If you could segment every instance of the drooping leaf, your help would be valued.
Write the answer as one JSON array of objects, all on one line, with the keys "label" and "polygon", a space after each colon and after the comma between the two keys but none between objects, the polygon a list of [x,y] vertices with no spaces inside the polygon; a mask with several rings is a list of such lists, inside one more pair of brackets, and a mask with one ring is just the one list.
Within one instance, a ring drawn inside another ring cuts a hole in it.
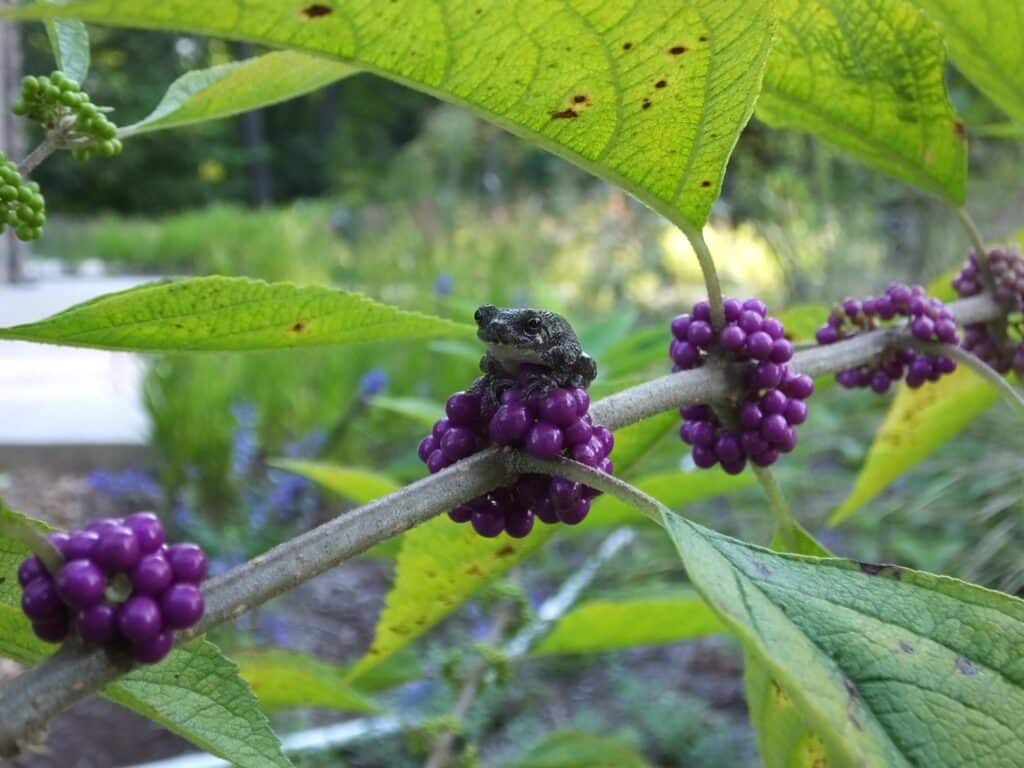
[{"label": "drooping leaf", "polygon": [[153,112],[140,121],[123,129],[127,136],[225,117],[294,98],[359,72],[355,68],[337,61],[290,51],[278,51],[260,56],[190,72],[175,80]]},{"label": "drooping leaf", "polygon": [[248,350],[465,335],[473,333],[472,328],[443,319],[384,305],[360,295],[330,288],[215,276],[158,282],[92,299],[39,322],[0,329],[0,339],[133,351],[177,350]]},{"label": "drooping leaf", "polygon": [[646,760],[629,745],[621,741],[604,736],[576,730],[560,730],[552,733],[522,756],[508,764],[506,768],[649,768]]},{"label": "drooping leaf", "polygon": [[343,682],[347,672],[345,667],[329,663],[303,653],[273,648],[247,650],[236,655],[240,676],[248,683],[263,710],[271,712],[287,708],[308,707],[331,709],[350,712],[367,713],[378,711],[378,707],[363,694]]},{"label": "drooping leaf", "polygon": [[[203,749],[245,768],[281,768],[292,765],[281,752],[278,740],[245,683],[237,675],[237,668],[209,642],[199,639],[177,648],[161,663],[132,671],[104,689],[104,696],[157,722]],[[39,641],[33,634],[29,623],[20,609],[20,590],[16,575],[18,565],[30,553],[20,541],[5,535],[4,531],[12,524],[21,525],[28,522],[45,531],[45,525],[15,513],[0,502],[0,654],[24,664],[35,664],[55,651],[57,646]]]},{"label": "drooping leaf", "polygon": [[634,466],[669,434],[678,429],[679,417],[676,412],[663,412],[615,431],[615,443],[611,457],[615,466],[615,473],[621,476],[631,471]]},{"label": "drooping leaf", "polygon": [[907,0],[781,0],[776,6],[780,21],[764,79],[763,93],[757,104],[757,116],[773,125],[805,130],[849,152],[873,167],[958,204],[963,204],[966,178],[966,145],[963,128],[950,106],[944,82],[945,52],[941,36],[930,21]]},{"label": "drooping leaf", "polygon": [[444,404],[437,403],[423,398],[411,397],[394,397],[379,395],[371,399],[371,406],[407,417],[429,428],[438,420],[444,416]]},{"label": "drooping leaf", "polygon": [[57,68],[69,78],[79,84],[84,83],[90,64],[90,49],[87,29],[82,22],[70,19],[56,19],[46,22],[46,30]]},{"label": "drooping leaf", "polygon": [[[754,484],[756,479],[750,471],[736,475],[730,475],[718,469],[687,472],[671,472],[648,475],[638,478],[633,485],[672,509],[677,510],[688,504],[735,492]],[[644,522],[646,518],[634,511],[631,507],[615,497],[604,495],[594,503],[590,516],[592,524],[613,525]]]},{"label": "drooping leaf", "polygon": [[176,648],[159,664],[137,668],[102,691],[109,699],[151,719],[203,749],[242,768],[280,768],[293,765],[281,750],[279,741],[248,686],[238,675],[238,667],[222,655],[214,644],[202,639],[198,639]]},{"label": "drooping leaf", "polygon": [[308,478],[327,489],[359,504],[365,504],[398,489],[400,485],[385,475],[362,468],[340,466],[318,461],[294,459],[279,459],[269,462],[273,466],[281,468]]},{"label": "drooping leaf", "polygon": [[842,765],[928,766],[937,768],[971,765],[1011,766],[1024,762],[1024,735],[1017,726],[1024,707],[1024,672],[1019,651],[1024,643],[1024,601],[952,579],[890,566],[780,554],[723,536],[663,510],[666,528],[678,548],[692,582],[763,669],[787,693],[805,721]]},{"label": "drooping leaf", "polygon": [[[171,5],[132,0],[73,0],[60,6],[60,14],[105,24],[175,30],[226,37],[327,55],[472,108],[485,118],[621,186],[674,221],[693,230],[703,224],[718,193],[727,159],[756,99],[771,37],[771,6],[768,0],[646,0],[627,5],[603,3],[569,4],[556,0],[468,4],[442,0],[438,4],[411,0],[389,3],[361,2],[289,3],[267,0],[210,4],[204,0],[180,0]],[[36,2],[14,12],[25,19],[54,16],[54,8]]]},{"label": "drooping leaf", "polygon": [[691,591],[677,594],[624,600],[594,600],[581,604],[563,617],[533,651],[533,655],[593,653],[620,649],[633,646],[662,644],[709,635],[725,631],[721,621],[702,599]]},{"label": "drooping leaf", "polygon": [[960,366],[954,373],[915,390],[905,386],[900,388],[882,424],[877,432],[864,464],[849,495],[831,516],[829,522],[833,525],[840,523],[876,496],[892,482],[958,433],[994,403],[998,396],[994,389],[968,369]]},{"label": "drooping leaf", "polygon": [[913,0],[939,27],[949,48],[951,58],[961,72],[996,104],[1015,120],[1024,120],[1024,81],[1021,77],[1020,41],[1024,38],[1024,14],[1018,0]]}]

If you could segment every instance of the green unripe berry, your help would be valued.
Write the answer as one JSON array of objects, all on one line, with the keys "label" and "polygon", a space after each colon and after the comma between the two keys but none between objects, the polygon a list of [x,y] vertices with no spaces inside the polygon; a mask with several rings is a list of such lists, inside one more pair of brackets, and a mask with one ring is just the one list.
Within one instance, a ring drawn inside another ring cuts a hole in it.
[{"label": "green unripe berry", "polygon": [[11,110],[14,115],[18,116],[22,116],[26,115],[29,111],[29,107],[24,100],[18,100],[12,105]]},{"label": "green unripe berry", "polygon": [[16,187],[6,184],[0,187],[0,201],[9,202],[17,200],[18,196],[18,190]]},{"label": "green unripe berry", "polygon": [[48,83],[43,89],[43,94],[46,100],[52,103],[58,101],[62,92],[59,87]]},{"label": "green unripe berry", "polygon": [[29,75],[22,79],[21,86],[22,93],[26,95],[32,95],[39,91],[40,83],[39,79],[34,76]]},{"label": "green unripe berry", "polygon": [[27,226],[20,226],[15,229],[15,234],[18,239],[24,242],[35,239],[33,229]]},{"label": "green unripe berry", "polygon": [[23,185],[35,194],[41,194],[41,189],[38,183],[34,181],[29,181]]},{"label": "green unripe berry", "polygon": [[29,204],[37,211],[41,211],[45,210],[45,199],[42,194],[37,192],[33,194],[33,198]]},{"label": "green unripe berry", "polygon": [[90,160],[92,156],[92,150],[88,148],[83,148],[79,149],[76,149],[72,151],[73,159],[79,162],[85,162]]},{"label": "green unripe berry", "polygon": [[26,185],[20,187],[18,190],[18,200],[20,203],[27,204],[33,200],[34,193]]},{"label": "green unripe berry", "polygon": [[78,94],[66,90],[61,93],[60,99],[61,103],[68,107],[77,107],[78,103]]},{"label": "green unripe berry", "polygon": [[92,120],[96,118],[99,114],[99,113],[95,105],[90,102],[88,102],[80,106],[79,113],[80,117]]},{"label": "green unripe berry", "polygon": [[108,120],[106,120],[97,127],[97,132],[102,138],[111,140],[116,138],[117,132],[117,126]]},{"label": "green unripe berry", "polygon": [[81,92],[80,91],[81,86],[77,82],[73,80],[68,78],[65,83],[63,87],[64,91],[68,93],[73,93],[77,94]]}]

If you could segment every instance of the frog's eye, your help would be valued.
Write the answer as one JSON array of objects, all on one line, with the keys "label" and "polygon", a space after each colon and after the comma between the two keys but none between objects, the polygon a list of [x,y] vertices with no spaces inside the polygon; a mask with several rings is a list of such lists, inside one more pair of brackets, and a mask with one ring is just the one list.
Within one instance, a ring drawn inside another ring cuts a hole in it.
[{"label": "frog's eye", "polygon": [[533,315],[526,320],[525,326],[527,331],[531,333],[539,333],[543,326],[542,320],[538,315]]}]

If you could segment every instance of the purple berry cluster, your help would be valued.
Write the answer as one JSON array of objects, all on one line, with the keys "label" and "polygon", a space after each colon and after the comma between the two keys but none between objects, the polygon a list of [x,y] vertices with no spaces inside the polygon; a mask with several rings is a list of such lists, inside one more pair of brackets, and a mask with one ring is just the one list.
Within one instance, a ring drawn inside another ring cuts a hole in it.
[{"label": "purple berry cluster", "polygon": [[[450,397],[446,406],[447,417],[436,422],[431,433],[419,444],[419,456],[433,473],[490,445],[508,446],[522,449],[534,457],[549,460],[561,455],[611,474],[614,467],[609,456],[614,444],[613,434],[606,427],[594,424],[589,414],[589,397],[585,389],[556,387],[528,394],[527,382],[534,373],[529,366],[523,366],[517,382],[502,391],[499,405],[488,407],[483,396],[475,391],[457,392]],[[522,476],[513,486],[497,489],[450,511],[449,518],[458,523],[470,522],[477,534],[493,538],[504,532],[515,538],[525,537],[533,529],[535,518],[547,524],[578,524],[587,516],[592,501],[600,492],[565,478],[531,474]]]},{"label": "purple berry cluster", "polygon": [[[827,321],[815,334],[819,344],[830,344],[879,327],[879,323],[905,317],[910,333],[918,340],[952,344],[958,344],[959,336],[954,316],[939,299],[927,295],[925,289],[919,285],[891,284],[882,296],[859,300],[848,298],[832,309]],[[840,371],[836,375],[836,381],[845,388],[869,388],[880,395],[887,392],[894,381],[905,379],[908,386],[915,388],[955,371],[956,363],[947,356],[925,354],[909,349],[889,349],[873,362]]]},{"label": "purple berry cluster", "polygon": [[763,302],[754,298],[743,301],[728,298],[723,304],[725,324],[717,334],[712,325],[709,303],[699,301],[689,314],[676,316],[671,323],[673,338],[669,350],[674,372],[701,367],[711,357],[725,362],[746,364],[742,393],[728,409],[728,415],[704,403],[680,408],[683,421],[680,431],[681,440],[692,447],[692,457],[698,467],[709,468],[719,464],[729,475],[742,472],[748,460],[759,466],[770,466],[782,454],[793,450],[797,442],[796,428],[807,416],[806,399],[814,392],[813,380],[808,376],[790,371],[787,364],[793,356],[792,344],[785,338],[783,323],[768,314]]},{"label": "purple berry cluster", "polygon": [[165,545],[163,523],[153,513],[141,512],[119,519],[102,518],[75,532],[50,534],[48,538],[64,562],[55,575],[48,572],[40,559],[33,555],[22,561],[17,573],[22,590],[22,609],[31,622],[36,635],[45,642],[60,643],[73,630],[88,644],[127,648],[136,660],[152,664],[164,658],[173,646],[173,631],[190,627],[197,623],[204,612],[204,600],[198,585],[207,573],[207,557],[199,546],[189,543]]},{"label": "purple berry cluster", "polygon": [[[964,349],[973,353],[1002,375],[1012,370],[1019,374],[1024,374],[1024,281],[1024,257],[1016,246],[1008,249],[996,249],[988,253],[988,261],[994,282],[995,300],[1007,311],[1007,323],[1002,333],[993,334],[988,323],[975,323],[965,325],[962,345]],[[952,285],[960,297],[969,297],[979,294],[984,290],[976,253],[971,252],[964,267],[952,281]]]}]

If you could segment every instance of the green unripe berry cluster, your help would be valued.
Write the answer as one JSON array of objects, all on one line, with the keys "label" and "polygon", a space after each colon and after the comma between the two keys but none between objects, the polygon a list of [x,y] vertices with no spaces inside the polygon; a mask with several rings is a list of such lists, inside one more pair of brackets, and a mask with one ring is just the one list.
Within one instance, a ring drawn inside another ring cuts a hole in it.
[{"label": "green unripe berry cluster", "polygon": [[8,160],[4,154],[0,151],[0,232],[5,225],[11,228],[20,240],[27,241],[39,238],[45,221],[45,201],[37,183],[30,181],[26,182],[20,174],[15,163]]},{"label": "green unripe berry cluster", "polygon": [[[117,137],[117,128],[81,89],[78,84],[58,70],[48,76],[28,76],[22,79],[20,99],[11,107],[14,114],[25,117],[38,123],[48,130],[59,130],[66,131],[76,159],[85,160],[96,154],[110,157],[119,154],[122,149],[122,143]],[[84,142],[86,146],[75,146]]]}]

